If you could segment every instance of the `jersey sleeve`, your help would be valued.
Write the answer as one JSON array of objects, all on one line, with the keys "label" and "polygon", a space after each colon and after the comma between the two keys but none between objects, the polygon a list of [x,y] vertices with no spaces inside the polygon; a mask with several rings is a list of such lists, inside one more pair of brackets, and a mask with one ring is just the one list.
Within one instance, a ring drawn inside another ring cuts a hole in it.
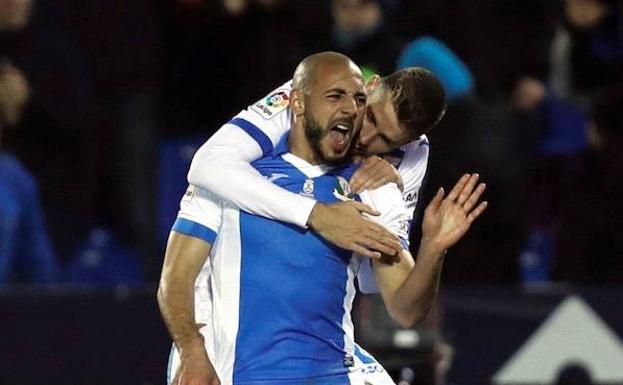
[{"label": "jersey sleeve", "polygon": [[219,231],[222,221],[223,205],[221,200],[213,194],[203,189],[190,185],[180,203],[180,208],[175,222],[172,227],[172,231],[200,239],[212,245]]},{"label": "jersey sleeve", "polygon": [[293,224],[303,228],[307,227],[307,221],[316,202],[310,198],[295,194],[276,186],[268,181],[249,164],[254,161],[272,153],[274,146],[290,128],[289,94],[292,85],[288,82],[247,108],[222,127],[205,143],[199,149],[192,160],[188,176],[189,183],[202,188],[232,203],[243,210],[256,215]]},{"label": "jersey sleeve", "polygon": [[413,214],[417,205],[419,197],[419,193],[423,183],[427,170],[429,154],[429,143],[427,137],[423,135],[420,139],[411,143],[406,146],[405,152],[403,160],[399,166],[398,171],[402,178],[404,186],[403,195],[403,200],[409,216],[409,221],[413,220]]},{"label": "jersey sleeve", "polygon": [[[375,217],[370,217],[370,219],[382,225],[399,238],[404,248],[408,249],[409,246],[408,237],[409,228],[411,217],[408,212],[409,210],[405,205],[400,191],[396,184],[392,183],[383,186],[375,190],[362,192],[360,195],[362,202],[367,204],[380,213],[380,215]],[[359,288],[363,293],[377,293],[379,291],[369,258],[363,258],[357,277]]]}]

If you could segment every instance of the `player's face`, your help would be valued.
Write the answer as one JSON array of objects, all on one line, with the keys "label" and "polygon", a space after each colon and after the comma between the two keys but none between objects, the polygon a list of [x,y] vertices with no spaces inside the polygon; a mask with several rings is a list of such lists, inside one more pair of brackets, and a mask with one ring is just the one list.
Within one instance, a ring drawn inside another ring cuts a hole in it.
[{"label": "player's face", "polygon": [[385,154],[407,143],[412,139],[404,126],[398,122],[397,115],[393,106],[390,93],[384,92],[376,92],[371,95],[368,101],[359,137],[355,147],[355,152],[362,155]]},{"label": "player's face", "polygon": [[316,71],[315,78],[309,94],[305,96],[305,107],[304,122],[305,134],[316,159],[321,163],[330,164],[338,164],[347,160],[351,152],[353,141],[359,129],[365,108],[366,96],[363,80],[358,69],[341,66],[321,66]]}]

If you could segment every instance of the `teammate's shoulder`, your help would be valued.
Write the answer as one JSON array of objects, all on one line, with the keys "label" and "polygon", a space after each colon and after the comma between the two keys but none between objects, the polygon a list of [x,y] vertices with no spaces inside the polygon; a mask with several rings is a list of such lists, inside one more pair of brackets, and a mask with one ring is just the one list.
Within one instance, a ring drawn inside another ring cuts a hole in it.
[{"label": "teammate's shoulder", "polygon": [[423,158],[421,157],[427,158],[429,153],[429,148],[430,146],[429,141],[425,134],[415,140],[401,147],[403,155],[403,159],[408,159]]},{"label": "teammate's shoulder", "polygon": [[414,150],[419,148],[422,147],[426,147],[430,146],[428,138],[426,135],[421,135],[421,136],[414,140],[408,143],[402,147],[404,151]]},{"label": "teammate's shoulder", "polygon": [[286,112],[290,104],[290,94],[292,87],[292,81],[290,80],[277,88],[248,107],[247,111],[252,112],[264,119],[267,120],[273,119],[283,113]]}]

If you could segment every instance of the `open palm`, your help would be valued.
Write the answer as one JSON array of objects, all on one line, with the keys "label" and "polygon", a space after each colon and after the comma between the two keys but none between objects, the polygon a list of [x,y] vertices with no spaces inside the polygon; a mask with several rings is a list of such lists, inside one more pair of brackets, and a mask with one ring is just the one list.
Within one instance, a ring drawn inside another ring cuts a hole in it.
[{"label": "open palm", "polygon": [[433,199],[426,208],[422,226],[423,236],[423,241],[441,250],[445,250],[457,243],[469,229],[471,225],[484,211],[488,205],[486,201],[478,203],[480,198],[486,187],[484,183],[477,184],[479,178],[479,174],[465,174],[459,180],[448,195],[444,199],[444,191],[441,187]]}]

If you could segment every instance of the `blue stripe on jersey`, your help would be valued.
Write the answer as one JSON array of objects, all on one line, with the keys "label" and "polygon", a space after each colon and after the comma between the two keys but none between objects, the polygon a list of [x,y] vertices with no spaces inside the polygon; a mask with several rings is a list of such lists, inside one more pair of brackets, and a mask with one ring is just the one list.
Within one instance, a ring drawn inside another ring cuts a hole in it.
[{"label": "blue stripe on jersey", "polygon": [[228,123],[238,126],[255,140],[261,148],[263,153],[263,156],[267,156],[271,154],[273,150],[273,145],[270,139],[262,130],[252,123],[242,118],[232,118]]},{"label": "blue stripe on jersey", "polygon": [[364,351],[356,344],[355,345],[355,356],[364,364],[370,364],[377,363],[373,358]]},{"label": "blue stripe on jersey", "polygon": [[212,245],[217,235],[215,231],[203,225],[184,218],[180,218],[178,217],[173,225],[172,230],[182,234],[201,239]]}]

